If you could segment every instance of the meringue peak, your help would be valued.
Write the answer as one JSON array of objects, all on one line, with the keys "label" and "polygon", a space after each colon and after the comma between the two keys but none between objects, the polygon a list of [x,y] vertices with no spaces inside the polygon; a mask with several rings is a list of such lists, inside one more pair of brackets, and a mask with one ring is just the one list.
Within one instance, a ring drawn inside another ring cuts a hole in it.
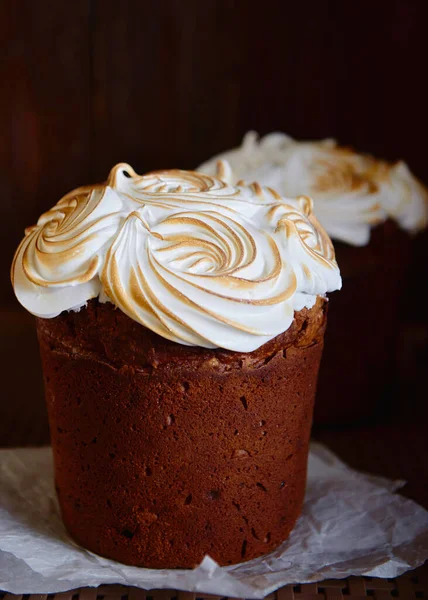
[{"label": "meringue peak", "polygon": [[233,174],[228,162],[219,162],[216,176],[176,169],[153,172],[140,176],[126,163],[120,163],[112,169],[105,184],[82,187],[66,195],[30,229],[17,250],[12,267],[12,282],[19,301],[31,312],[39,317],[53,318],[63,311],[77,309],[94,297],[111,302],[131,318],[165,338],[182,344],[250,352],[289,328],[294,318],[294,310],[313,305],[317,296],[340,288],[341,280],[330,239],[313,215],[311,198],[288,199],[257,183],[233,185]]}]

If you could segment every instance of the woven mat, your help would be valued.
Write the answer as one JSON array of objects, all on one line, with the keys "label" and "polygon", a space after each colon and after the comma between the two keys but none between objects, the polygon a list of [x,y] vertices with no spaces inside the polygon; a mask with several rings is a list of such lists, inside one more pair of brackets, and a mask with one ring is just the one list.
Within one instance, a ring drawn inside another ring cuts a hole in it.
[{"label": "woven mat", "polygon": [[[352,577],[341,580],[326,580],[318,583],[286,586],[267,596],[265,600],[314,600],[329,599],[333,600],[348,599],[358,600],[369,597],[376,599],[397,598],[408,600],[423,598],[428,598],[428,564],[395,579],[386,579],[362,577]],[[135,588],[116,585],[107,585],[96,588],[83,588],[55,594],[43,595],[39,594],[25,595],[16,595],[0,592],[0,600],[230,600],[219,596],[168,590],[158,590],[146,591]]]}]

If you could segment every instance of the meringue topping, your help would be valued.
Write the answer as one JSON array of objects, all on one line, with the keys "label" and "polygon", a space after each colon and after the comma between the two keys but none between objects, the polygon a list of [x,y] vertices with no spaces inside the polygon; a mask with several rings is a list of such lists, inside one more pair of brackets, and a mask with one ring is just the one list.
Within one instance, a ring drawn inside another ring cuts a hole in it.
[{"label": "meringue topping", "polygon": [[314,199],[316,215],[330,236],[334,239],[358,246],[366,245],[369,241],[371,228],[389,218],[395,219],[402,228],[414,234],[428,225],[428,191],[412,174],[404,162],[391,164],[337,145],[335,141],[330,139],[319,141],[299,142],[284,134],[272,133],[260,139],[255,132],[248,132],[240,147],[225,152],[202,164],[197,170],[209,174],[215,173],[217,160],[222,159],[229,161],[237,180],[256,181],[262,184],[271,186],[285,196],[308,195]]},{"label": "meringue topping", "polygon": [[181,344],[250,352],[289,328],[294,318],[294,311],[313,306],[317,296],[341,288],[341,280],[331,241],[314,216],[311,198],[285,199],[272,189],[256,184],[231,185],[233,175],[228,163],[220,162],[217,176],[179,170],[159,171],[140,176],[129,165],[122,163],[113,168],[105,184],[79,188],[63,197],[55,207],[41,216],[35,226],[29,228],[15,255],[12,267],[12,281],[17,298],[30,312],[40,317],[53,318],[65,310],[78,310],[92,297],[111,302],[131,318],[165,338]]}]

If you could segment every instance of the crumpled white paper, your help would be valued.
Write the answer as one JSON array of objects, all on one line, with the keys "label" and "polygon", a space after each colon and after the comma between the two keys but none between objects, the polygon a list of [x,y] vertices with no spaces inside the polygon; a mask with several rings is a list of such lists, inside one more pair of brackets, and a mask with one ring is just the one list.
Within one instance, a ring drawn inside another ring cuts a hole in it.
[{"label": "crumpled white paper", "polygon": [[115,583],[150,589],[166,588],[208,593],[232,597],[261,598],[285,584],[313,582],[329,578],[342,578],[352,575],[362,575],[392,578],[420,565],[428,558],[428,512],[414,502],[394,493],[404,482],[387,480],[353,471],[322,445],[313,442],[310,454],[307,491],[303,513],[289,539],[272,553],[243,564],[222,568],[207,556],[195,570],[155,570],[129,567],[93,554],[75,545],[67,535],[60,518],[53,483],[51,448],[7,450],[0,451],[0,589],[14,593],[52,593],[87,586]]}]

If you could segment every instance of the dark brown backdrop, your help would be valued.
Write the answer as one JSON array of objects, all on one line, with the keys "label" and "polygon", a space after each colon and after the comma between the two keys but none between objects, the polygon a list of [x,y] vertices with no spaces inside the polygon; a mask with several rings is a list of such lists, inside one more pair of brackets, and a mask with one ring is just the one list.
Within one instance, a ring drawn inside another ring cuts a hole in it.
[{"label": "dark brown backdrop", "polygon": [[[420,177],[427,179],[427,152],[428,127],[425,86],[427,59],[426,2],[379,0],[357,2],[325,1],[177,0],[1,0],[0,5],[1,82],[0,109],[1,127],[0,192],[9,227],[1,235],[0,270],[5,275],[23,228],[73,186],[104,178],[115,161],[130,161],[138,170],[175,166],[192,167],[216,152],[237,143],[249,127],[265,133],[277,128],[298,137],[336,136],[341,141],[389,158],[404,157]],[[13,302],[10,287],[3,278],[0,299],[2,304]]]},{"label": "dark brown backdrop", "polygon": [[[63,193],[78,185],[105,178],[110,167],[117,161],[128,161],[140,172],[150,168],[194,166],[216,152],[238,143],[246,130],[253,128],[264,134],[276,128],[301,138],[335,136],[342,142],[391,159],[404,158],[422,179],[428,180],[426,144],[428,139],[427,100],[425,89],[427,57],[427,10],[425,1],[393,0],[336,1],[166,0],[0,0],[0,194],[4,219],[0,242],[0,309],[2,340],[0,360],[6,376],[6,387],[0,413],[0,443],[23,442],[12,433],[22,429],[22,417],[27,416],[27,441],[46,440],[46,424],[37,417],[42,411],[41,391],[33,387],[39,379],[31,319],[17,306],[7,276],[12,255],[25,227],[35,221],[40,213],[55,203]],[[26,399],[30,390],[33,397],[30,408]]]}]

